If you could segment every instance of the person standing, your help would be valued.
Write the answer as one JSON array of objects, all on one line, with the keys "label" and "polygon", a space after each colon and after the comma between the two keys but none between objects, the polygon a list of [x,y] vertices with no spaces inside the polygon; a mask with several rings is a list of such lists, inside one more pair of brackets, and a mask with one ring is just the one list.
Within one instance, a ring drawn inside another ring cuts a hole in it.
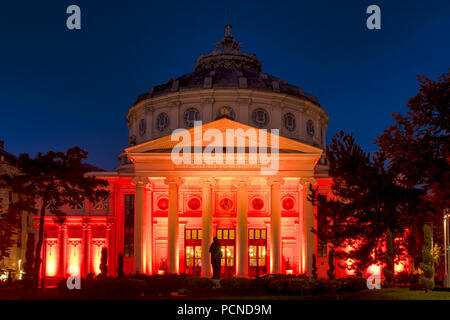
[{"label": "person standing", "polygon": [[210,246],[209,251],[211,254],[211,262],[213,270],[213,274],[212,279],[220,279],[220,275],[221,261],[222,255],[221,246],[217,238],[215,237],[214,236],[213,241],[213,242]]}]

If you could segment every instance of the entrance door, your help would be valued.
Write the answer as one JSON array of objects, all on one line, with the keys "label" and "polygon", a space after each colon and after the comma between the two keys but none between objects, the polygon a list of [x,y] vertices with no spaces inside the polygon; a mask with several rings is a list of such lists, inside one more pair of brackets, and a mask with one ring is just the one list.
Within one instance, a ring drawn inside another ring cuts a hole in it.
[{"label": "entrance door", "polygon": [[200,276],[201,275],[201,271],[202,261],[201,263],[202,255],[202,230],[198,229],[186,229],[185,232],[185,273],[188,274]]},{"label": "entrance door", "polygon": [[216,232],[217,237],[221,246],[222,253],[221,266],[221,277],[232,277],[235,273],[235,229],[217,229]]},{"label": "entrance door", "polygon": [[248,253],[249,265],[249,276],[259,276],[267,273],[267,233],[266,229],[249,229],[248,239],[249,247]]}]

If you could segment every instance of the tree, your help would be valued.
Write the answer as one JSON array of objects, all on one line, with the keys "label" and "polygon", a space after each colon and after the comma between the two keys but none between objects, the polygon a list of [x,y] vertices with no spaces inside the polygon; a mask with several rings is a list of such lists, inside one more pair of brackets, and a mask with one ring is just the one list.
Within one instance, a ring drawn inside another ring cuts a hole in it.
[{"label": "tree", "polygon": [[34,233],[30,232],[29,232],[27,236],[26,250],[25,257],[25,262],[23,266],[25,274],[25,277],[28,278],[33,276],[33,270],[35,260],[34,251],[35,242]]},{"label": "tree", "polygon": [[313,230],[321,239],[330,243],[335,249],[336,259],[353,262],[342,266],[360,274],[366,270],[368,266],[379,263],[384,260],[384,254],[381,249],[387,230],[391,230],[394,241],[394,256],[398,259],[406,255],[404,248],[404,233],[417,209],[421,194],[420,190],[406,187],[400,183],[396,174],[387,169],[383,152],[367,153],[356,143],[352,134],[346,134],[341,131],[332,138],[332,143],[328,146],[326,151],[329,164],[329,173],[333,180],[332,189],[332,197],[319,197],[318,190],[314,188],[310,197],[321,209],[326,225],[322,230]]},{"label": "tree", "polygon": [[[438,76],[436,82],[424,76],[418,76],[419,90],[418,94],[408,100],[406,115],[398,113],[392,114],[395,122],[377,138],[376,142],[386,157],[389,170],[401,178],[401,183],[406,186],[423,190],[425,195],[421,199],[421,210],[417,210],[414,218],[414,222],[411,226],[408,244],[408,251],[415,260],[420,261],[423,235],[422,230],[423,224],[428,223],[441,226],[443,211],[450,206],[450,139],[449,135],[450,127],[450,72]],[[443,228],[433,228],[435,240],[441,242],[443,235]]]},{"label": "tree", "polygon": [[392,125],[377,138],[376,142],[387,158],[389,169],[402,178],[402,183],[409,186],[417,186],[426,191],[432,198],[432,205],[440,223],[443,210],[450,207],[450,172],[449,168],[450,150],[450,73],[439,75],[436,82],[424,76],[418,76],[419,92],[416,96],[409,99],[407,105],[408,112],[404,116],[399,113],[392,114],[396,123]]},{"label": "tree", "polygon": [[434,265],[434,258],[432,254],[432,231],[429,225],[425,224],[423,227],[424,237],[424,245],[422,251],[423,257],[423,261],[420,265],[421,270],[422,268],[423,273],[420,278],[426,292],[433,290],[435,285],[434,278],[434,273],[435,273],[433,265]]},{"label": "tree", "polygon": [[327,274],[330,280],[331,280],[335,279],[334,270],[335,272],[334,260],[334,256],[335,252],[334,248],[331,248],[328,255],[328,261],[329,269],[327,270]]},{"label": "tree", "polygon": [[[15,236],[18,232],[18,226],[21,221],[21,215],[24,210],[26,210],[28,204],[26,202],[21,196],[16,200],[14,196],[7,205],[0,206],[0,260],[9,257],[10,250],[14,245],[16,241]],[[5,175],[0,176],[0,189],[9,189],[13,187],[17,184],[17,181],[14,181],[11,175]],[[0,198],[0,204],[4,201]]]},{"label": "tree", "polygon": [[39,275],[42,259],[40,258],[43,243],[45,215],[50,212],[57,222],[64,223],[64,216],[63,207],[68,206],[72,208],[81,207],[86,198],[93,203],[106,199],[110,193],[103,188],[109,185],[107,181],[85,175],[91,170],[83,161],[87,158],[88,152],[78,147],[74,147],[64,152],[58,152],[50,151],[45,154],[39,153],[33,159],[27,154],[21,154],[16,161],[19,173],[3,177],[10,185],[14,192],[22,196],[23,201],[19,201],[16,205],[15,210],[25,210],[39,212],[39,222],[38,237],[35,253],[34,273],[33,275],[35,290],[38,286]]},{"label": "tree", "polygon": [[393,240],[392,233],[389,229],[386,233],[386,244],[385,261],[386,265],[383,269],[383,274],[385,278],[385,286],[390,287],[393,285],[394,281],[395,274],[394,273],[394,255]]}]

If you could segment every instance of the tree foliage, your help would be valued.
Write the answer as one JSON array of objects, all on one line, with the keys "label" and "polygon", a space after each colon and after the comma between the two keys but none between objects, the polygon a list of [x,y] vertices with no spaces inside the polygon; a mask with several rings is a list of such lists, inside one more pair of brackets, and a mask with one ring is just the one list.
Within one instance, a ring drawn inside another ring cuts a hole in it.
[{"label": "tree foliage", "polygon": [[[379,264],[384,261],[389,265],[420,249],[423,237],[421,227],[426,222],[434,222],[440,226],[443,209],[449,207],[450,174],[449,165],[450,160],[449,143],[450,82],[448,74],[438,76],[438,80],[434,81],[424,77],[419,77],[419,93],[408,101],[406,116],[398,113],[393,115],[396,123],[383,132],[376,140],[379,149],[372,154],[364,152],[352,136],[341,131],[332,138],[332,142],[327,148],[327,157],[329,161],[329,174],[333,179],[332,191],[333,197],[318,197],[317,189],[312,192],[311,198],[319,205],[326,218],[327,227],[322,230],[314,230],[320,238],[329,242],[336,248],[336,258],[353,261],[348,267],[362,273],[370,264]],[[383,254],[382,245],[388,230],[392,234],[393,254]]]},{"label": "tree foliage", "polygon": [[420,194],[420,190],[412,188],[407,188],[399,183],[397,176],[386,168],[385,159],[382,151],[372,154],[364,152],[356,142],[352,134],[346,134],[341,131],[332,138],[332,142],[327,148],[327,155],[329,162],[329,173],[333,180],[331,198],[319,197],[317,189],[312,191],[312,197],[321,208],[327,225],[323,230],[314,230],[318,236],[332,244],[336,249],[335,254],[337,259],[352,260],[351,264],[341,266],[359,272],[364,272],[369,265],[383,261],[384,255],[380,246],[384,240],[386,231],[390,229],[397,245],[394,253],[398,258],[405,254],[402,244],[405,229],[411,222],[413,213],[417,208]]},{"label": "tree foliage", "polygon": [[45,217],[48,213],[52,215],[56,222],[64,223],[64,207],[81,208],[86,198],[93,203],[106,199],[109,193],[105,188],[108,181],[85,175],[90,169],[84,162],[88,155],[87,151],[75,146],[65,152],[58,152],[50,151],[44,154],[40,153],[34,158],[25,153],[20,155],[17,160],[18,174],[6,175],[2,177],[4,182],[11,187],[15,194],[21,195],[21,200],[13,204],[12,209],[16,211],[32,211],[39,214],[39,225],[37,243],[35,250],[34,274],[33,275],[35,285],[37,289],[41,262],[41,253],[43,242]]},{"label": "tree foliage", "polygon": [[[436,82],[424,76],[418,76],[419,88],[419,93],[414,97],[408,100],[406,116],[399,113],[392,114],[396,124],[390,126],[383,134],[378,137],[376,142],[385,155],[388,161],[389,170],[401,177],[401,182],[408,186],[417,186],[424,190],[431,199],[430,204],[440,225],[443,209],[450,207],[449,191],[450,187],[450,172],[449,167],[450,155],[450,73],[438,75]],[[429,212],[425,211],[420,214],[425,215],[425,220],[430,217]]]}]

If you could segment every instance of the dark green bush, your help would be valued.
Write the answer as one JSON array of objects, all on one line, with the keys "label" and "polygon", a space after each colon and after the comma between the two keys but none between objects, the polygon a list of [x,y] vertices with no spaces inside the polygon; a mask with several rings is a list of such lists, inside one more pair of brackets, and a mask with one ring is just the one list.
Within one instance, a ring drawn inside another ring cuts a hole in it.
[{"label": "dark green bush", "polygon": [[337,293],[344,292],[355,292],[367,289],[367,280],[361,277],[346,277],[348,278],[343,278],[335,279],[332,281],[336,283]]},{"label": "dark green bush", "polygon": [[252,288],[252,284],[254,280],[247,278],[231,277],[233,278],[225,278],[220,280],[220,283],[221,289],[224,294],[228,294],[239,295],[249,294],[253,291]]},{"label": "dark green bush", "polygon": [[187,281],[191,278],[184,275],[172,275],[161,275],[141,276],[146,282],[146,288],[145,295],[168,295],[173,292],[177,292],[178,290],[187,286]]},{"label": "dark green bush", "polygon": [[187,289],[194,295],[198,294],[199,295],[212,294],[213,290],[215,286],[214,282],[211,279],[207,278],[203,278],[193,277],[195,278],[188,279],[186,283]]}]

